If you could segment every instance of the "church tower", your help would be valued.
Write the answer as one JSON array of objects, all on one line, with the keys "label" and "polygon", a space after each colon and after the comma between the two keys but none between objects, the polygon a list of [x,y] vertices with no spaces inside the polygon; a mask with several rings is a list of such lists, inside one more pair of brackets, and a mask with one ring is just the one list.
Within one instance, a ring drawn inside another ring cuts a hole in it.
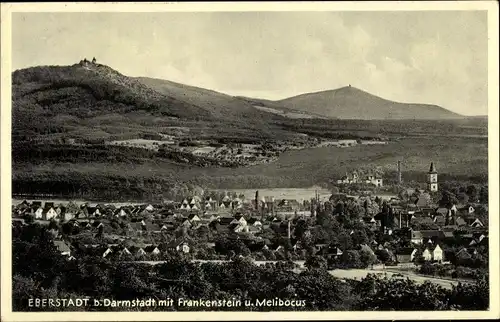
[{"label": "church tower", "polygon": [[431,162],[430,168],[428,173],[427,174],[427,189],[432,192],[437,192],[438,190],[438,174],[435,167],[433,162]]}]

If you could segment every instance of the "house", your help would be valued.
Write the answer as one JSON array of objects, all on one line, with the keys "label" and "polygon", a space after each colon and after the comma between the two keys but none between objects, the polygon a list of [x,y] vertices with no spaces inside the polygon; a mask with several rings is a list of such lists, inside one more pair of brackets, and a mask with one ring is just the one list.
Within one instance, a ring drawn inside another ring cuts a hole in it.
[{"label": "house", "polygon": [[425,215],[419,216],[416,214],[412,216],[411,223],[412,226],[417,225],[431,225],[435,224],[435,223],[432,217],[424,216]]},{"label": "house", "polygon": [[109,246],[108,249],[107,247],[103,253],[102,252],[102,257],[105,258],[111,254],[112,252],[112,250]]},{"label": "house", "polygon": [[236,218],[230,217],[219,217],[217,221],[222,225],[229,225],[234,221],[238,222],[238,223],[240,222],[235,219]]},{"label": "house", "polygon": [[88,216],[93,217],[97,217],[101,215],[100,209],[97,207],[89,207],[85,208],[87,209]]},{"label": "house", "polygon": [[75,218],[76,214],[76,213],[68,211],[65,211],[63,215],[61,216],[63,216],[63,220],[65,221],[69,221]]},{"label": "house", "polygon": [[477,218],[472,217],[468,217],[464,219],[469,226],[477,228],[478,227],[484,227],[484,224]]},{"label": "house", "polygon": [[262,222],[258,219],[254,218],[250,218],[249,220],[248,218],[247,224],[251,226],[262,227]]},{"label": "house", "polygon": [[246,225],[247,223],[246,219],[244,217],[241,213],[238,213],[234,215],[234,219],[241,223]]},{"label": "house", "polygon": [[455,259],[457,262],[462,261],[466,261],[472,259],[473,255],[475,255],[477,254],[477,250],[473,249],[468,249],[464,247],[457,252],[455,254]]},{"label": "house", "polygon": [[450,210],[449,209],[444,207],[439,207],[441,208],[436,209],[435,213],[439,215],[446,216],[447,216]]},{"label": "house", "polygon": [[41,206],[35,206],[37,207],[33,208],[32,207],[35,219],[41,219],[43,218],[43,214],[44,210]]},{"label": "house", "polygon": [[295,240],[291,242],[292,247],[294,251],[296,251],[302,249],[302,245],[300,241],[301,240]]},{"label": "house", "polygon": [[189,253],[190,249],[190,248],[187,242],[181,239],[180,239],[172,242],[167,245],[167,249],[172,250],[176,250],[174,251],[185,253]]},{"label": "house", "polygon": [[71,250],[69,246],[64,241],[60,240],[54,240],[53,243],[54,245],[61,254],[61,255],[66,256],[70,256],[71,254]]},{"label": "house", "polygon": [[57,218],[57,213],[54,209],[53,207],[47,207],[43,209],[42,214],[42,219],[45,220],[49,220]]},{"label": "house", "polygon": [[45,202],[44,208],[55,208],[55,206],[54,202]]},{"label": "house", "polygon": [[144,248],[144,250],[147,254],[158,255],[161,253],[159,248],[158,247],[153,245],[149,245]]},{"label": "house", "polygon": [[432,250],[431,252],[433,261],[442,262],[444,258],[443,255],[443,251],[439,245],[436,245]]},{"label": "house", "polygon": [[420,231],[416,231],[412,230],[410,231],[411,235],[410,238],[412,243],[417,244],[422,244],[423,242],[423,237],[421,232]]},{"label": "house", "polygon": [[193,213],[189,215],[188,218],[188,219],[191,223],[198,222],[201,220],[199,216],[196,214]]},{"label": "house", "polygon": [[135,253],[137,257],[138,256],[145,256],[147,254],[145,250],[141,247],[138,247],[138,248]]},{"label": "house", "polygon": [[[131,253],[127,247],[118,245],[107,245],[111,247],[112,251],[111,255],[112,254],[113,254],[119,258],[126,256],[131,255]],[[109,258],[109,255],[108,256]]]},{"label": "house", "polygon": [[454,240],[455,236],[454,235],[454,231],[452,230],[443,230],[442,234],[444,238],[442,239],[447,240]]},{"label": "house", "polygon": [[145,209],[146,211],[151,212],[155,210],[154,206],[153,206],[150,204],[146,206]]},{"label": "house", "polygon": [[189,220],[188,218],[183,218],[181,223],[180,226],[181,227],[190,228],[194,225]]},{"label": "house", "polygon": [[436,225],[440,226],[444,226],[446,223],[446,216],[440,215],[435,215],[433,219],[433,221]]},{"label": "house", "polygon": [[431,261],[432,259],[432,252],[427,248],[426,247],[422,254],[423,259],[426,261]]},{"label": "house", "polygon": [[413,262],[416,252],[417,254],[417,249],[415,248],[405,248],[398,250],[396,253],[396,258],[399,263],[406,263]]},{"label": "house", "polygon": [[136,257],[140,257],[146,255],[146,254],[145,250],[141,247],[136,245],[133,245],[128,248],[131,255]]},{"label": "house", "polygon": [[249,233],[255,234],[260,232],[261,230],[261,226],[255,226],[251,225],[253,226],[246,226],[248,230]]},{"label": "house", "polygon": [[59,206],[55,208],[56,213],[59,218],[64,218],[64,217],[66,213],[66,207],[59,205],[61,206]]},{"label": "house", "polygon": [[461,217],[457,217],[455,221],[455,224],[458,226],[466,226],[467,224],[467,222]]},{"label": "house", "polygon": [[121,208],[115,211],[115,216],[119,217],[123,217],[122,218],[130,215],[130,213],[129,209],[122,207]]}]

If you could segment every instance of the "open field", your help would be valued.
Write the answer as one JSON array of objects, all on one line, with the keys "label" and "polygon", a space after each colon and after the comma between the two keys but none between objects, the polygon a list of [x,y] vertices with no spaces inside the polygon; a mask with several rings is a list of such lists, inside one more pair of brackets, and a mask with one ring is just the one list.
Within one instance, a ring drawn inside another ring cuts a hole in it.
[{"label": "open field", "polygon": [[400,278],[409,278],[417,283],[422,284],[428,281],[432,283],[448,289],[452,289],[452,287],[458,285],[458,281],[453,281],[451,280],[438,278],[421,276],[416,274],[406,273],[398,273],[387,271],[364,269],[351,269],[347,270],[339,269],[329,271],[330,274],[338,278],[349,279],[355,279],[359,280],[365,277],[369,274],[375,274],[375,275],[391,277],[397,274],[404,275]]},{"label": "open field", "polygon": [[[97,191],[92,196],[101,197],[104,190],[115,190],[117,198],[129,198],[133,195],[140,199],[154,191],[158,193],[177,182],[189,183],[212,189],[304,188],[318,185],[325,186],[330,182],[337,179],[348,171],[369,167],[378,167],[383,171],[385,181],[395,179],[397,161],[402,160],[403,182],[423,182],[431,160],[436,165],[441,181],[467,181],[482,183],[487,182],[488,164],[487,139],[478,138],[423,137],[402,139],[387,145],[359,145],[347,148],[327,147],[290,150],[283,153],[272,163],[236,168],[202,168],[188,164],[180,164],[164,159],[144,158],[126,162],[127,154],[122,162],[100,162],[90,161],[82,163],[55,162],[34,164],[30,162],[13,163],[13,193],[56,193],[89,189]],[[68,187],[61,187],[57,189],[62,183]]]}]

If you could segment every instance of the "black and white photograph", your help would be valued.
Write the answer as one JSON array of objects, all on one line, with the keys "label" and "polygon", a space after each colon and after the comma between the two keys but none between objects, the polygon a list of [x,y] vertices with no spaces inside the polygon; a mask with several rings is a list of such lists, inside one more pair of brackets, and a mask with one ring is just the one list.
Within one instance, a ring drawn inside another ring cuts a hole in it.
[{"label": "black and white photograph", "polygon": [[192,312],[201,320],[232,312],[235,319],[261,318],[274,311],[289,317],[322,312],[332,320],[349,311],[347,318],[414,317],[426,310],[426,317],[455,316],[498,318],[498,212],[498,2],[472,1],[467,4],[451,3],[314,3],[110,4],[2,4],[2,42],[2,211],[2,320],[55,320],[98,313],[105,319],[140,320],[146,312],[158,319],[171,319],[167,313]]}]

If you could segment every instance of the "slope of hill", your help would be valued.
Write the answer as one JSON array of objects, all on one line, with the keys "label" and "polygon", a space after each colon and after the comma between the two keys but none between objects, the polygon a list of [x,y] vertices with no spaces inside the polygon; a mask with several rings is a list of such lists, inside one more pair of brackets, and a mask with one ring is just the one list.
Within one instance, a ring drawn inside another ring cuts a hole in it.
[{"label": "slope of hill", "polygon": [[68,109],[77,109],[73,112],[82,113],[82,103],[93,110],[102,107],[106,107],[110,109],[118,109],[122,112],[127,112],[132,108],[140,110],[145,110],[160,115],[186,118],[190,119],[199,118],[208,118],[211,113],[199,107],[156,92],[134,79],[123,75],[107,66],[98,64],[81,64],[69,66],[39,66],[15,71],[12,76],[13,88],[13,100],[19,103],[31,103],[42,107],[59,108],[67,113]]},{"label": "slope of hill", "polygon": [[13,139],[18,141],[29,138],[49,140],[65,137],[80,139],[97,139],[114,140],[140,138],[145,135],[157,135],[163,128],[171,126],[180,126],[197,129],[198,133],[208,136],[221,134],[226,137],[256,136],[269,138],[284,132],[266,121],[281,120],[281,116],[257,110],[251,105],[239,99],[216,92],[160,80],[128,77],[105,65],[81,62],[70,66],[40,66],[18,70],[12,73],[13,93]]},{"label": "slope of hill", "polygon": [[255,109],[252,105],[245,101],[232,96],[211,90],[206,89],[154,78],[138,77],[137,80],[157,92],[162,94],[167,95],[191,104],[202,107],[208,111],[216,118],[239,120],[244,119],[249,122],[261,122],[273,115]]},{"label": "slope of hill", "polygon": [[276,105],[281,105],[286,108],[312,113],[329,117],[345,119],[363,119],[367,120],[388,119],[446,119],[461,118],[462,116],[435,105],[404,103],[395,102],[384,99],[368,93],[351,86],[333,90],[304,94],[273,102]]}]

